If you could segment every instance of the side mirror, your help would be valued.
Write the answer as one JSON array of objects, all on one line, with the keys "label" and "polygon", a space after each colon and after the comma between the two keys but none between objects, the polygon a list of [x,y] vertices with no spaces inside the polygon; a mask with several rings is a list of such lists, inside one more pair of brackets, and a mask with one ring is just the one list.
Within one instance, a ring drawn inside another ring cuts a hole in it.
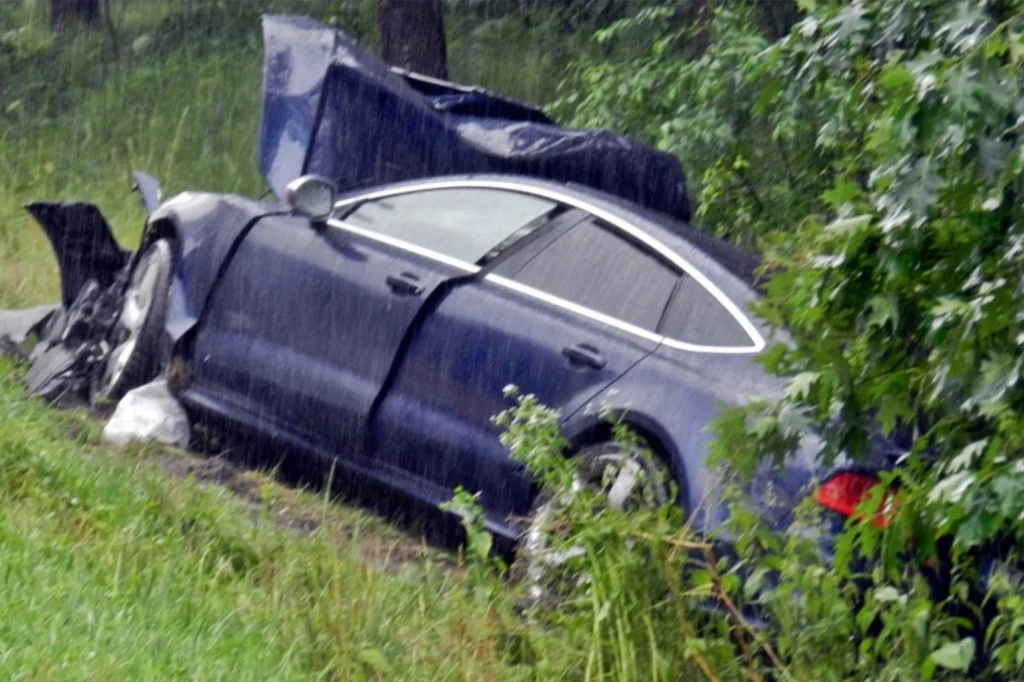
[{"label": "side mirror", "polygon": [[294,210],[316,221],[321,221],[327,218],[333,209],[336,192],[335,185],[328,179],[313,175],[305,175],[289,183],[286,187],[286,199]]}]

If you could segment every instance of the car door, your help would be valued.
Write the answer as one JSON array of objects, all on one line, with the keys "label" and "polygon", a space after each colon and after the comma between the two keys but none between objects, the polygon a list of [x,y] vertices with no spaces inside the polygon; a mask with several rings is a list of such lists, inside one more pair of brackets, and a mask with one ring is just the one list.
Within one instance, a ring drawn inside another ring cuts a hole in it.
[{"label": "car door", "polygon": [[511,249],[478,277],[448,290],[414,335],[370,427],[375,457],[390,459],[448,493],[457,485],[482,494],[481,500],[493,523],[502,524],[507,516],[525,514],[531,497],[531,481],[500,443],[491,418],[511,404],[502,389],[512,383],[525,393],[533,393],[545,404],[570,415],[656,348],[661,337],[655,331],[680,274],[671,265],[590,216]]},{"label": "car door", "polygon": [[[199,383],[261,419],[268,428],[283,429],[320,450],[350,456],[363,453],[367,419],[405,337],[420,311],[447,282],[477,272],[473,261],[521,225],[551,210],[553,202],[538,200],[501,203],[502,197],[478,192],[453,197],[449,189],[404,194],[365,200],[323,226],[312,229],[306,221],[292,217],[261,221],[244,240],[225,273],[207,313],[195,352]],[[457,238],[467,215],[497,210],[502,217],[488,234],[475,231],[470,239]]]}]

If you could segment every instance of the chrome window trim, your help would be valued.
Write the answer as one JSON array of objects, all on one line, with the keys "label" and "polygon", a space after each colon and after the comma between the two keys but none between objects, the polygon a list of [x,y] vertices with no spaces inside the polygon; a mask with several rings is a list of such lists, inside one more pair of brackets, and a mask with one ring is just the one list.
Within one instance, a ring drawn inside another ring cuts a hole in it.
[{"label": "chrome window trim", "polygon": [[708,346],[683,342],[668,338],[662,335],[623,321],[619,319],[577,304],[532,287],[498,275],[488,274],[483,278],[487,281],[555,306],[645,339],[685,351],[699,353],[736,354],[748,354],[754,351],[749,347]]},{"label": "chrome window trim", "polygon": [[481,267],[411,243],[356,226],[337,219],[331,219],[326,222],[330,227],[335,227],[394,247],[403,249],[424,257],[437,261],[472,274],[478,273]]},{"label": "chrome window trim", "polygon": [[659,343],[665,339],[662,335],[622,321],[617,318],[610,316],[550,294],[535,288],[495,274],[486,274],[484,279],[495,284],[549,304],[563,308],[569,311],[641,337]]},{"label": "chrome window trim", "polygon": [[[698,269],[681,256],[643,231],[609,212],[576,197],[556,190],[508,180],[452,180],[425,181],[421,183],[369,192],[337,202],[335,208],[351,206],[355,203],[403,194],[433,189],[495,189],[525,193],[560,202],[588,212],[659,254],[666,260],[694,279],[731,314],[753,342],[752,346],[710,346],[685,342],[657,334],[533,288],[496,275],[488,275],[484,278],[505,287],[539,299],[650,340],[658,340],[666,346],[690,352],[726,354],[751,354],[760,352],[765,348],[766,342],[754,325],[735,303]],[[422,247],[356,227],[333,218],[328,224],[428,257],[472,273],[479,272],[480,267]]]}]

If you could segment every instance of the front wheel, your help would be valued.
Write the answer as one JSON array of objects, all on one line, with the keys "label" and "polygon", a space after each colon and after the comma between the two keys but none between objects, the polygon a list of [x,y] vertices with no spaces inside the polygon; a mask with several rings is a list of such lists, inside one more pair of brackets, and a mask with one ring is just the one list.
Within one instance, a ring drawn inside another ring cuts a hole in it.
[{"label": "front wheel", "polygon": [[588,576],[572,574],[570,559],[584,555],[586,551],[582,546],[570,545],[556,550],[557,516],[578,491],[585,489],[602,494],[600,498],[610,508],[626,512],[644,509],[656,509],[670,501],[670,471],[663,462],[638,448],[625,447],[615,442],[609,442],[583,449],[579,454],[579,467],[571,491],[541,493],[532,508],[525,530],[520,537],[518,550],[510,572],[511,579],[525,586],[530,603],[555,602],[564,597],[567,586],[585,581]]},{"label": "front wheel", "polygon": [[119,399],[129,390],[156,377],[160,371],[160,339],[168,308],[170,285],[173,272],[173,250],[168,240],[161,239],[154,242],[143,254],[133,272],[118,319],[108,339],[111,349],[93,376],[91,395],[93,404]]}]

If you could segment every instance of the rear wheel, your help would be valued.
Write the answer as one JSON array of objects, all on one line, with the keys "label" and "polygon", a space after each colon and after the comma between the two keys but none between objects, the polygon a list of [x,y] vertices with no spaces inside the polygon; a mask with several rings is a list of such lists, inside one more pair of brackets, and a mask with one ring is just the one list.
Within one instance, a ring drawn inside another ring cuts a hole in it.
[{"label": "rear wheel", "polygon": [[614,441],[583,449],[579,454],[579,468],[571,492],[561,495],[545,492],[538,496],[522,535],[510,573],[512,580],[525,585],[530,603],[557,602],[571,586],[586,581],[586,575],[574,574],[569,566],[571,559],[584,555],[587,550],[581,546],[555,547],[558,531],[556,521],[559,513],[581,489],[604,493],[601,498],[608,507],[621,511],[658,508],[670,501],[670,471],[663,462],[638,448],[626,448]]},{"label": "rear wheel", "polygon": [[160,353],[160,341],[169,301],[169,292],[173,270],[173,250],[168,240],[161,239],[154,242],[143,254],[133,272],[118,319],[107,341],[111,350],[94,374],[91,395],[94,404],[110,400],[117,400],[129,390],[156,377],[161,370]]}]

